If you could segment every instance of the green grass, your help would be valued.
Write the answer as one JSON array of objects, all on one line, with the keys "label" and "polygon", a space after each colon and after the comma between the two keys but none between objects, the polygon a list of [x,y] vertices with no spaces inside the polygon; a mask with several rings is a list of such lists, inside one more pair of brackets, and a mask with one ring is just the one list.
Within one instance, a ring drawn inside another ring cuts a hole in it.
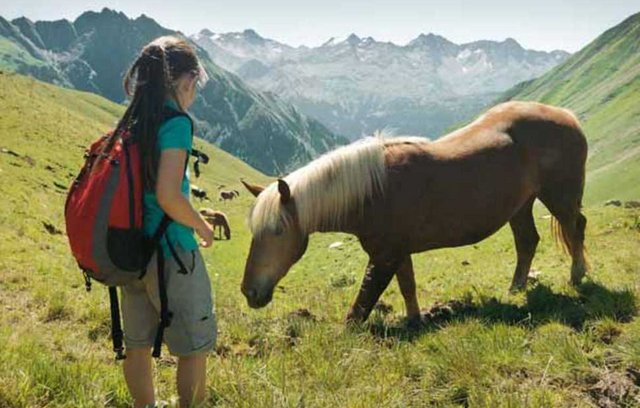
[{"label": "green grass", "polygon": [[0,36],[0,55],[2,59],[2,66],[3,66],[10,70],[15,70],[26,65],[32,65],[37,67],[47,65],[42,61],[37,59],[32,56],[23,48],[6,38]]},{"label": "green grass", "polygon": [[640,199],[640,111],[640,12],[604,33],[569,59],[538,79],[515,87],[505,95],[505,99],[535,100],[572,109],[580,117],[589,142],[589,156],[587,164],[589,187],[585,195],[588,203],[601,203],[609,199]]},{"label": "green grass", "polygon": [[[440,406],[511,407],[639,406],[640,324],[637,315],[640,292],[638,249],[640,245],[640,210],[592,206],[585,209],[589,222],[587,238],[592,269],[586,282],[577,289],[568,286],[569,260],[553,245],[543,207],[536,207],[536,221],[542,239],[533,267],[542,273],[525,294],[509,295],[507,291],[515,264],[514,244],[508,227],[475,246],[434,251],[414,256],[419,299],[431,318],[422,330],[408,330],[403,319],[404,306],[397,285],[393,282],[382,298],[392,311],[375,311],[368,326],[347,329],[342,320],[359,287],[366,259],[355,238],[342,234],[315,234],[307,253],[278,286],[272,304],[259,311],[248,309],[239,288],[250,239],[244,220],[253,198],[239,188],[238,177],[264,182],[268,179],[241,162],[200,141],[213,160],[196,183],[212,192],[219,183],[242,191],[239,201],[204,203],[228,214],[233,232],[231,241],[216,241],[212,249],[202,250],[212,279],[219,322],[218,350],[209,356],[208,406],[233,407],[371,407]],[[65,90],[16,75],[0,75],[0,146],[20,155],[0,154],[0,351],[0,407],[126,407],[131,403],[119,368],[110,350],[107,290],[97,286],[88,294],[62,234],[48,233],[44,222],[64,232],[62,209],[66,186],[81,164],[84,146],[111,125],[122,108],[93,95]],[[156,381],[161,399],[175,399],[175,360],[166,354],[157,364]],[[327,248],[334,241],[345,242],[338,249]]]}]

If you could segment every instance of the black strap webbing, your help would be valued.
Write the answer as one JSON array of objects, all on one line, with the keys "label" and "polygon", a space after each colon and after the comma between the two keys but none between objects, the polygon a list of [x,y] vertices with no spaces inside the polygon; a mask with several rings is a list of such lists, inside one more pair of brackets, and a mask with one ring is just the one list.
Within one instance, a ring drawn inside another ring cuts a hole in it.
[{"label": "black strap webbing", "polygon": [[[149,241],[147,245],[147,252],[145,264],[146,265],[149,263],[153,255],[157,249],[163,236],[164,236],[167,229],[172,220],[166,213],[162,218],[159,225],[154,234]],[[142,270],[139,278],[142,279],[146,272],[146,266]]]},{"label": "black strap webbing", "polygon": [[[154,346],[152,356],[156,358],[160,358],[163,338],[165,329],[170,326],[172,315],[168,307],[168,299],[166,283],[165,267],[166,265],[163,252],[160,245],[158,243],[157,250],[157,262],[158,284],[160,303],[160,320],[154,343]],[[179,273],[187,274],[189,272],[178,255],[176,249],[165,234],[165,239],[172,256],[180,268]]]},{"label": "black strap webbing", "polygon": [[176,262],[178,265],[180,269],[178,273],[184,274],[188,274],[188,270],[185,265],[179,257],[175,248],[168,238],[166,238],[166,241],[169,249],[173,258]]},{"label": "black strap webbing", "polygon": [[165,328],[169,326],[171,316],[168,307],[168,299],[166,287],[165,272],[165,261],[161,246],[157,245],[157,263],[158,283],[160,302],[160,320],[154,343],[152,356],[156,358],[160,358],[163,337]]},{"label": "black strap webbing", "polygon": [[[121,360],[126,358],[123,345],[123,331],[121,325],[121,321],[117,287],[109,287],[109,293],[111,317],[111,334],[114,352],[116,353],[116,360]],[[159,226],[156,230],[149,243],[146,263],[148,263],[153,253],[159,246],[160,241],[172,219],[166,213],[162,219]],[[162,280],[162,289],[160,293],[161,301],[162,306],[163,289],[164,290],[165,306],[166,310],[166,290],[164,282],[164,265],[162,265],[162,273],[160,268],[158,270],[158,278]],[[140,279],[145,275],[146,267],[140,273]],[[160,254],[159,259],[161,258],[163,264],[164,258]],[[162,339],[162,333],[160,333],[160,342]],[[154,355],[156,348],[154,345]],[[164,312],[167,314],[168,310]]]},{"label": "black strap webbing", "polygon": [[123,345],[123,332],[121,327],[120,318],[119,302],[118,301],[117,288],[113,286],[109,288],[110,305],[112,325],[111,334],[113,346],[113,350],[116,354],[116,360],[121,360],[126,358]]}]

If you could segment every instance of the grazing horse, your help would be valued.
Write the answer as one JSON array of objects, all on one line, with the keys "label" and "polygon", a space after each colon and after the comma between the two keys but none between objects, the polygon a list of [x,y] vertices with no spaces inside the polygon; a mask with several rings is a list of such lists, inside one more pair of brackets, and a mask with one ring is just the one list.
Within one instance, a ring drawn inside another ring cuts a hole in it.
[{"label": "grazing horse", "polygon": [[544,204],[559,223],[556,233],[572,257],[571,284],[579,285],[587,269],[583,249],[586,219],[581,213],[587,144],[576,117],[567,110],[532,102],[509,102],[494,107],[468,125],[433,142],[417,138],[369,138],[330,152],[272,184],[259,193],[249,216],[249,224],[253,235],[241,289],[251,308],[263,307],[271,301],[274,287],[306,250],[309,234],[316,232],[339,231],[356,235],[369,259],[361,288],[347,316],[349,321],[364,321],[395,274],[410,320],[420,319],[411,254],[438,248],[468,245],[487,238],[508,222],[514,235],[517,259],[511,290],[526,288],[528,272],[539,240],[531,211],[536,197]]},{"label": "grazing horse", "polygon": [[232,199],[236,196],[235,195],[232,191],[221,191],[219,194],[219,201],[234,200]]},{"label": "grazing horse", "polygon": [[211,224],[214,229],[214,233],[217,229],[219,239],[223,238],[222,237],[222,230],[224,230],[225,239],[230,240],[231,236],[231,232],[229,224],[226,216],[223,212],[217,211],[207,208],[202,208],[199,212],[205,219],[207,222]]},{"label": "grazing horse", "polygon": [[207,192],[204,190],[195,185],[191,185],[191,192],[194,196],[202,201],[203,200],[210,200],[207,196]]}]

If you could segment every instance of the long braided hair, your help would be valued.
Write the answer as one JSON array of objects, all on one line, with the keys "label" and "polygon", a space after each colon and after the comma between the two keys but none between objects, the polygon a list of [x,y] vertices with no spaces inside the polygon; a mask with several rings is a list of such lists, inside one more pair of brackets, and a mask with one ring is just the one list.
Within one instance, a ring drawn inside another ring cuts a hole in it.
[{"label": "long braided hair", "polygon": [[157,147],[157,134],[163,119],[164,102],[170,97],[177,101],[176,92],[176,81],[184,74],[189,73],[195,76],[204,76],[204,72],[200,65],[194,49],[186,40],[172,36],[164,36],[156,39],[144,47],[124,77],[124,88],[126,95],[130,98],[130,102],[115,131],[116,136],[125,130],[129,130],[139,139],[141,156],[144,186],[145,190],[155,190],[159,159],[159,153]]}]

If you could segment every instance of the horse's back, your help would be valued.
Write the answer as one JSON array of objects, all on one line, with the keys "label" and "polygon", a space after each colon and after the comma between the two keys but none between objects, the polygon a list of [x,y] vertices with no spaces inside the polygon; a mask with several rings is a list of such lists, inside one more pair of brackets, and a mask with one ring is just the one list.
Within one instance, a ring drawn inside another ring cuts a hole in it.
[{"label": "horse's back", "polygon": [[385,147],[388,172],[388,194],[378,210],[387,212],[393,221],[393,229],[388,236],[397,236],[415,252],[438,247],[463,245],[478,241],[490,235],[507,222],[527,200],[539,192],[547,178],[554,177],[566,167],[574,174],[584,173],[584,161],[581,157],[586,151],[586,144],[576,118],[568,111],[541,104],[525,102],[511,102],[495,107],[470,124],[432,143],[410,140],[388,143]]},{"label": "horse's back", "polygon": [[467,125],[442,137],[435,142],[433,148],[444,154],[447,149],[458,151],[462,148],[468,149],[471,154],[483,149],[503,144],[507,141],[529,145],[542,144],[546,138],[555,139],[570,139],[577,146],[586,150],[586,141],[577,118],[571,111],[562,108],[535,102],[512,101],[497,105]]},{"label": "horse's back", "polygon": [[587,143],[577,118],[573,113],[565,109],[534,102],[512,101],[495,106],[468,125],[443,137],[428,147],[431,154],[438,160],[451,161],[481,161],[488,156],[497,161],[504,160],[514,170],[526,165],[530,177],[534,172],[540,183],[544,183],[546,179],[583,177],[584,169],[587,153]]}]

